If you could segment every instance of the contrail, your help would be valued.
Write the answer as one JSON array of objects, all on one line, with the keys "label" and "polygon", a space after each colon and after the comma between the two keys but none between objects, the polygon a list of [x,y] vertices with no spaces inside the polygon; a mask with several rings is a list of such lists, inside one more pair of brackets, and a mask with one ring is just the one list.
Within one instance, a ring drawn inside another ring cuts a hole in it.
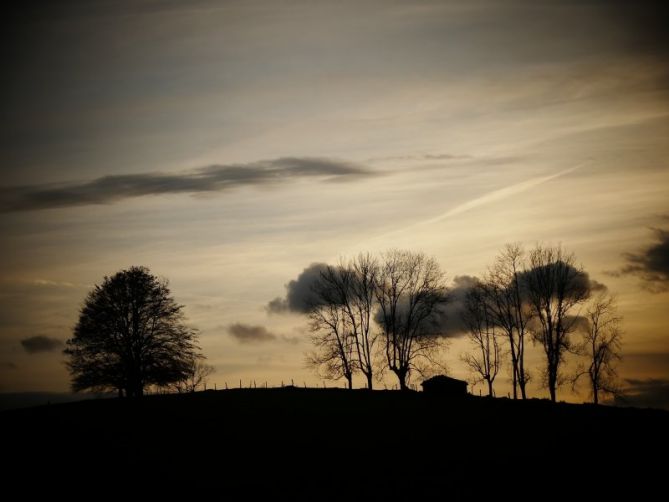
[{"label": "contrail", "polygon": [[499,189],[489,192],[481,196],[458,205],[439,215],[426,220],[413,223],[403,228],[394,230],[376,237],[374,240],[381,239],[385,237],[410,230],[414,228],[428,225],[442,221],[456,215],[461,214],[475,208],[505,199],[557,178],[571,173],[584,166],[588,162],[584,162],[575,166],[551,175],[531,179]]},{"label": "contrail", "polygon": [[460,214],[474,208],[494,202],[505,199],[511,196],[528,190],[534,187],[575,171],[585,164],[580,164],[552,175],[535,178],[493,191],[461,204],[438,216],[414,224],[407,228],[420,225],[425,225],[435,223],[455,215]]}]

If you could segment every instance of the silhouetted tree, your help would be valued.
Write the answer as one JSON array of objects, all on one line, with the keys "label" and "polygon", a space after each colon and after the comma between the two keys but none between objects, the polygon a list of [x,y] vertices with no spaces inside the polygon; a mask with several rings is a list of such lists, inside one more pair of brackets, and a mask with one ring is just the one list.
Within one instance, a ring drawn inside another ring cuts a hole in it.
[{"label": "silhouetted tree", "polygon": [[515,400],[518,396],[518,389],[520,389],[521,397],[526,400],[526,386],[529,379],[529,373],[525,368],[524,360],[527,325],[532,316],[532,311],[528,304],[525,281],[526,277],[523,273],[525,269],[524,251],[519,244],[509,244],[503,249],[488,272],[486,279],[490,299],[489,306],[496,325],[503,331],[508,342],[512,368],[513,396]]},{"label": "silhouetted tree", "polygon": [[378,277],[378,263],[370,254],[360,254],[346,265],[342,265],[340,276],[345,279],[341,283],[342,297],[342,304],[349,318],[356,349],[356,366],[365,377],[368,389],[373,389],[373,378],[375,370],[375,347],[378,334],[373,327],[373,312],[375,304],[375,294]]},{"label": "silhouetted tree", "polygon": [[468,336],[474,347],[474,354],[463,354],[463,360],[474,374],[476,382],[486,382],[488,389],[488,394],[491,398],[494,394],[493,387],[494,381],[501,367],[502,357],[499,341],[499,336],[496,331],[495,320],[491,311],[491,289],[485,285],[481,283],[468,292],[466,297],[463,318],[468,330]]},{"label": "silhouetted tree", "polygon": [[587,321],[587,326],[579,352],[588,358],[588,368],[584,371],[578,373],[576,379],[583,375],[588,376],[593,403],[598,405],[600,394],[617,394],[619,390],[617,381],[616,362],[621,359],[620,353],[622,332],[620,325],[622,319],[617,313],[617,306],[614,298],[606,294],[602,294],[595,298],[591,305],[587,308],[585,316]]},{"label": "silhouetted tree", "polygon": [[215,368],[203,361],[203,357],[195,357],[190,363],[184,379],[174,383],[171,387],[178,392],[195,392],[200,387],[206,386],[207,378],[215,372]]},{"label": "silhouetted tree", "polygon": [[352,389],[352,380],[356,367],[356,340],[353,323],[347,311],[345,294],[348,290],[348,285],[351,278],[349,272],[342,267],[328,266],[320,275],[319,279],[314,283],[312,290],[312,304],[308,312],[311,333],[310,337],[315,349],[306,354],[306,366],[315,369],[322,378],[337,380],[343,378],[347,380],[348,389]]},{"label": "silhouetted tree", "polygon": [[67,347],[64,352],[69,357],[67,365],[72,377],[72,385],[74,392],[86,389],[102,390],[117,389],[120,393],[132,397],[140,397],[147,385],[164,386],[183,380],[188,376],[192,361],[197,357],[196,332],[184,324],[183,306],[176,303],[170,294],[166,280],[161,280],[154,276],[144,267],[131,267],[103,280],[102,285],[96,285],[86,298],[74,330],[74,336],[67,341]]},{"label": "silhouetted tree", "polygon": [[427,257],[423,254],[406,251],[393,250],[384,254],[380,267],[376,293],[379,310],[378,318],[385,344],[385,356],[388,368],[396,375],[402,390],[407,389],[407,380],[412,370],[421,370],[421,364],[434,362],[433,358],[440,345],[437,329],[437,320],[440,313],[440,307],[446,302],[446,289],[444,283],[444,276],[436,260]]},{"label": "silhouetted tree", "polygon": [[549,390],[551,400],[556,402],[556,389],[562,382],[560,367],[564,360],[565,352],[572,350],[573,346],[569,336],[577,325],[579,317],[572,314],[572,310],[587,299],[589,295],[589,288],[587,277],[581,269],[574,267],[574,254],[565,254],[561,247],[544,247],[539,245],[529,253],[529,269],[525,275],[528,300],[538,325],[532,334],[534,338],[542,347],[546,356],[545,382]]}]

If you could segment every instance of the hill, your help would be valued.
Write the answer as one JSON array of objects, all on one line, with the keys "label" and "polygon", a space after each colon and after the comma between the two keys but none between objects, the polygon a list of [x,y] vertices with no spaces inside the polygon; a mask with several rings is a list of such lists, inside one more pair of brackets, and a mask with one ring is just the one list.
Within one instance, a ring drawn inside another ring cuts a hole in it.
[{"label": "hill", "polygon": [[340,494],[352,499],[407,494],[431,497],[436,494],[467,495],[470,491],[498,485],[500,489],[527,486],[533,480],[543,480],[555,489],[582,481],[613,486],[643,473],[644,483],[633,482],[637,493],[663,478],[653,475],[663,467],[652,458],[653,452],[667,452],[669,411],[551,403],[543,400],[518,401],[472,397],[454,401],[413,392],[286,388],[212,391],[180,395],[148,396],[140,400],[100,399],[1,412],[0,421],[7,434],[3,452],[10,460],[6,479],[19,483],[28,473],[43,481],[98,480],[113,488],[159,486],[164,489],[180,484],[202,487],[205,482],[214,482],[228,494],[241,490],[249,497],[269,492],[316,500]]}]

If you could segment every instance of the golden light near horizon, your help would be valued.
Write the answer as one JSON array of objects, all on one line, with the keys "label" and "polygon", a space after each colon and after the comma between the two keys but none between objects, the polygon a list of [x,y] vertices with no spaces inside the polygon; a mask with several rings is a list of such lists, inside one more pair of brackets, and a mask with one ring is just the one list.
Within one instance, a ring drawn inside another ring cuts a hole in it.
[{"label": "golden light near horizon", "polygon": [[[68,391],[69,381],[61,353],[87,292],[105,276],[139,264],[170,280],[171,289],[199,333],[203,351],[216,370],[210,384],[290,381],[321,386],[321,380],[304,366],[308,325],[303,313],[268,309],[273,298],[286,298],[288,284],[315,263],[333,263],[361,252],[379,253],[391,248],[412,249],[436,258],[454,289],[460,276],[481,276],[506,242],[562,244],[592,277],[617,296],[625,333],[619,375],[626,388],[660,406],[669,406],[669,292],[669,42],[657,2],[639,4],[421,1],[215,2],[204,1],[187,5],[126,2],[88,5],[13,7],[3,21],[8,68],[1,84],[4,100],[0,229],[3,236],[0,285],[0,392]],[[468,342],[457,335],[444,354],[451,375],[470,378],[460,358]],[[509,393],[509,372],[504,368],[498,379],[498,395]],[[532,367],[540,368],[541,349],[531,345],[527,355]],[[529,391],[534,396],[545,397],[537,368]],[[580,402],[587,396],[566,387],[560,398]]]}]

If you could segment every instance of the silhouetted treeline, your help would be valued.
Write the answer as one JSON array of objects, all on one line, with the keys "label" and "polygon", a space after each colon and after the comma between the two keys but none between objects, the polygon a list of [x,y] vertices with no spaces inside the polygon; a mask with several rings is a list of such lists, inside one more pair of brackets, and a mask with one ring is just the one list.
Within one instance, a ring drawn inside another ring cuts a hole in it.
[{"label": "silhouetted treeline", "polygon": [[[473,280],[459,308],[454,310],[472,343],[472,351],[461,357],[473,373],[472,382],[485,382],[489,395],[494,395],[494,382],[507,360],[511,370],[513,397],[527,398],[527,384],[531,377],[524,361],[528,341],[541,348],[545,359],[540,374],[552,400],[556,400],[558,387],[567,382],[576,382],[579,376],[588,375],[594,403],[598,402],[600,393],[616,393],[614,362],[619,358],[620,318],[615,314],[615,300],[607,295],[605,286],[592,280],[576,262],[574,255],[561,248],[539,245],[527,252],[518,244],[506,245],[481,278]],[[439,355],[446,339],[459,334],[449,330],[445,307],[452,300],[444,275],[435,259],[410,251],[391,250],[376,257],[366,253],[324,269],[313,287],[313,294],[308,312],[314,348],[307,356],[307,365],[316,368],[322,377],[347,380],[350,389],[354,373],[362,372],[371,390],[374,378],[389,370],[397,377],[400,389],[406,389],[412,373],[423,375],[440,369]],[[571,375],[563,369],[569,354],[588,358],[588,368]]]}]

